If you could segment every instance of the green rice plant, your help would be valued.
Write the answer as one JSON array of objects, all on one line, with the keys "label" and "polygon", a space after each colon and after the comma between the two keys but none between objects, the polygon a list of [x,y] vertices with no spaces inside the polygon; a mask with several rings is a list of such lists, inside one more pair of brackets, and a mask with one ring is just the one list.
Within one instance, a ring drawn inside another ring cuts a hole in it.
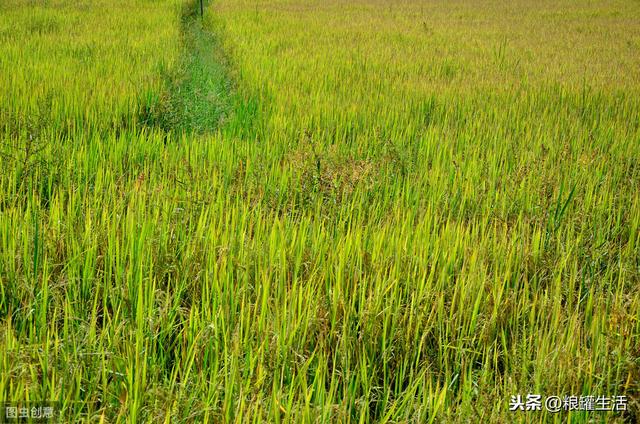
[{"label": "green rice plant", "polygon": [[[103,0],[92,2],[7,0],[0,5],[0,401],[53,401],[66,422],[635,422],[638,418],[640,367],[640,165],[640,56],[636,54],[640,8],[635,2],[496,2],[292,0],[211,1],[200,20],[197,2]],[[509,412],[510,396],[529,393],[549,395],[627,395],[627,411]]]}]

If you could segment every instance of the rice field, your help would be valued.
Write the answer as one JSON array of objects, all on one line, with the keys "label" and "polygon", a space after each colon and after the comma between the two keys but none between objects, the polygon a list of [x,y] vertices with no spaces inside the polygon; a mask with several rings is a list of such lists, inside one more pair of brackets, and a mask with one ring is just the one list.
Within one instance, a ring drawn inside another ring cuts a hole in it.
[{"label": "rice field", "polygon": [[[205,3],[204,18],[192,0],[3,0],[0,4],[0,404],[52,402],[59,422],[204,423],[232,422],[421,423],[595,422],[634,423],[640,421],[640,3],[632,0],[555,1],[441,0],[215,0]],[[626,397],[625,411],[510,411],[512,395]]]}]

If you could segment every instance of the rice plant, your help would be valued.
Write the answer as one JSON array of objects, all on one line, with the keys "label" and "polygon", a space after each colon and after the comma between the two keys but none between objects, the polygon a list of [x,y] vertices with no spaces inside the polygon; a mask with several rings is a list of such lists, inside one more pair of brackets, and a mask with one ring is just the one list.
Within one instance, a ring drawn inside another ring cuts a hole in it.
[{"label": "rice plant", "polygon": [[[214,0],[199,14],[199,2],[184,0],[4,0],[0,10],[0,403],[52,402],[61,422],[572,422],[638,422],[640,412],[640,4],[632,1],[578,2],[367,0]],[[510,411],[510,397],[529,393],[547,396],[627,396],[625,411]]]}]

